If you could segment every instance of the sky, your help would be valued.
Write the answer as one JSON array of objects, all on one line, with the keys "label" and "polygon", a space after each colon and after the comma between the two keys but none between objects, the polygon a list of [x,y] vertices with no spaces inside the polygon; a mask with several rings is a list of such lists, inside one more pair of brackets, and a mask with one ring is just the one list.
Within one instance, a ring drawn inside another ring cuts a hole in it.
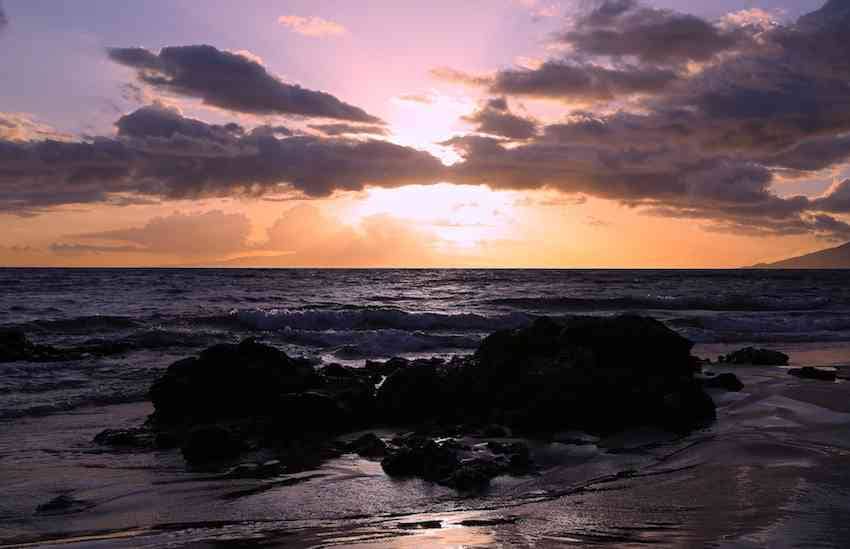
[{"label": "sky", "polygon": [[722,0],[708,3],[677,0],[473,0],[458,2],[227,0],[0,0],[0,266],[112,266],[709,268],[746,266],[806,253],[850,240],[850,0]]}]

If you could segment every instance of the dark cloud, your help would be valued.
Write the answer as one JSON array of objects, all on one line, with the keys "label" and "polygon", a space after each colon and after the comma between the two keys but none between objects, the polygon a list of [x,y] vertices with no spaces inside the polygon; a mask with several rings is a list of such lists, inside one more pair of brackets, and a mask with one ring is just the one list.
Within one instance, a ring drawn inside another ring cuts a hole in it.
[{"label": "dark cloud", "polygon": [[504,98],[496,98],[488,101],[485,107],[468,116],[464,117],[465,121],[475,124],[477,132],[512,139],[524,140],[533,137],[537,132],[538,123],[532,119],[519,116],[509,112],[507,103]]},{"label": "dark cloud", "polygon": [[309,196],[325,196],[337,190],[362,190],[366,185],[397,186],[412,183],[431,183],[445,173],[442,164],[428,153],[378,140],[353,140],[312,136],[278,137],[286,132],[268,128],[248,133],[236,125],[211,125],[181,116],[176,111],[154,106],[141,109],[117,121],[118,135],[114,138],[99,138],[86,142],[63,142],[51,140],[24,142],[0,141],[0,211],[22,214],[32,214],[57,205],[101,202],[112,203],[152,199],[174,199],[242,195],[256,196],[280,191],[297,191]]},{"label": "dark cloud", "polygon": [[816,200],[815,204],[817,208],[823,211],[837,213],[850,213],[850,178],[833,186],[825,196]]},{"label": "dark cloud", "polygon": [[436,69],[431,73],[438,78],[463,84],[486,87],[491,93],[526,97],[563,100],[573,102],[587,102],[608,101],[624,95],[649,94],[660,92],[679,79],[679,73],[671,69],[622,64],[614,69],[576,60],[550,60],[535,68],[514,68],[501,71],[491,76],[478,76],[448,69]]},{"label": "dark cloud", "polygon": [[385,127],[374,125],[356,125],[341,123],[327,124],[309,125],[310,128],[329,136],[352,135],[360,134],[377,135],[388,135],[388,131]]},{"label": "dark cloud", "polygon": [[297,85],[285,83],[271,74],[257,61],[244,55],[223,51],[208,45],[165,47],[157,53],[141,48],[112,48],[108,50],[109,57],[115,62],[136,69],[139,80],[158,89],[185,96],[199,98],[206,104],[234,111],[259,115],[291,115],[328,118],[376,124],[383,122],[359,108],[345,103],[328,93],[306,89]]},{"label": "dark cloud", "polygon": [[[830,215],[850,213],[850,184],[837,185],[825,197],[779,196],[772,188],[777,173],[814,177],[818,171],[850,163],[850,49],[850,7],[832,2],[824,8],[825,12],[804,18],[801,24],[760,31],[757,47],[717,58],[693,73],[681,74],[675,82],[643,97],[634,110],[620,110],[606,115],[575,111],[562,122],[544,127],[538,136],[519,146],[507,147],[497,139],[469,136],[450,141],[465,159],[451,168],[456,180],[468,183],[487,183],[499,188],[546,188],[615,200],[654,215],[702,220],[713,230],[751,234],[815,234],[828,238],[847,238],[847,223]],[[535,70],[519,71],[528,86],[513,86],[511,95],[541,94],[543,89],[576,97],[576,87],[554,88],[548,82],[568,82],[568,77],[543,78],[558,61]],[[623,20],[644,9],[629,1],[605,3],[590,15],[597,27]],[[661,61],[638,56],[634,71],[654,75]],[[493,83],[518,71],[501,71]],[[674,15],[652,11],[651,20]]]},{"label": "dark cloud", "polygon": [[644,63],[663,64],[678,64],[692,61],[701,62],[708,61],[720,53],[749,45],[752,36],[743,29],[715,24],[695,16],[667,10],[640,6],[636,1],[604,0],[593,10],[578,18],[570,29],[558,35],[558,41],[568,45],[577,53],[585,55],[618,57],[633,56]]}]

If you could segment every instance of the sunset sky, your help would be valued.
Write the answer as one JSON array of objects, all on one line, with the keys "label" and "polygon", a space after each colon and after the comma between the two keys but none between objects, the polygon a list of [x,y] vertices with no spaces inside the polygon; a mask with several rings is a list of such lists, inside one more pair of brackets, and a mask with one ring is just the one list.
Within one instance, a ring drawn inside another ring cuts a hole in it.
[{"label": "sunset sky", "polygon": [[233,0],[0,0],[0,265],[15,266],[684,267],[736,267],[798,255],[850,240],[850,0],[720,0],[715,2],[610,0],[327,1]]}]

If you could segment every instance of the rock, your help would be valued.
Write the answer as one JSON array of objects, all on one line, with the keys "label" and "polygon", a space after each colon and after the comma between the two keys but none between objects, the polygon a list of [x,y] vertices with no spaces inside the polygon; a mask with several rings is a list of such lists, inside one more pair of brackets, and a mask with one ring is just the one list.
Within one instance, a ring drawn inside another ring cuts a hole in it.
[{"label": "rock", "polygon": [[500,425],[494,424],[490,424],[481,429],[480,434],[482,437],[489,438],[505,438],[511,436],[511,431],[507,427]]},{"label": "rock", "polygon": [[358,376],[354,368],[347,367],[337,363],[332,363],[322,368],[321,373],[326,376],[333,377],[349,378]]},{"label": "rock", "polygon": [[433,440],[420,437],[411,437],[405,446],[385,457],[381,463],[383,469],[389,476],[416,477],[435,482],[444,480],[456,470],[460,463],[457,453],[452,449]]},{"label": "rock", "polygon": [[675,432],[684,433],[699,427],[705,426],[716,420],[716,409],[713,401],[695,381],[673,392],[666,394],[663,400],[662,408],[659,418],[662,426]]},{"label": "rock", "polygon": [[270,415],[283,394],[308,390],[321,386],[321,380],[309,364],[291,358],[278,349],[247,339],[237,345],[223,344],[206,349],[198,357],[181,360],[169,366],[165,374],[155,381],[149,393],[155,408],[154,419],[160,424],[184,422],[192,424],[215,421],[226,418],[241,418]]},{"label": "rock", "polygon": [[31,342],[23,331],[15,329],[0,329],[0,362],[27,361],[45,361],[60,360],[72,357],[64,357],[62,351],[50,346],[42,345],[37,345]]},{"label": "rock", "polygon": [[93,503],[78,499],[68,494],[64,494],[36,507],[37,514],[62,514],[78,512],[93,507]]},{"label": "rock", "polygon": [[229,429],[217,425],[203,425],[191,430],[181,450],[185,460],[192,465],[229,459],[238,456],[242,449],[242,445]]},{"label": "rock", "polygon": [[169,449],[178,447],[180,443],[179,437],[173,433],[166,431],[157,432],[154,438],[154,447],[158,449]]},{"label": "rock", "polygon": [[442,528],[442,520],[432,520],[430,521],[424,521],[408,523],[398,523],[398,528],[406,530],[431,529],[438,529]]},{"label": "rock", "polygon": [[347,445],[347,449],[351,452],[355,453],[362,457],[369,458],[383,458],[387,453],[387,444],[379,437],[372,433],[367,433],[351,442]]},{"label": "rock", "polygon": [[732,373],[724,373],[701,380],[704,388],[716,388],[723,389],[727,391],[737,392],[744,388],[744,384]]},{"label": "rock", "polygon": [[623,365],[651,359],[652,363],[642,364],[643,368],[659,370],[688,368],[693,363],[690,354],[692,343],[654,319],[633,315],[623,315],[616,317],[579,317],[562,323],[546,318],[537,319],[529,328],[496,333],[486,338],[475,355],[483,361],[495,366],[524,361],[541,356],[579,357],[588,359],[599,367],[619,367]]},{"label": "rock", "polygon": [[382,468],[391,477],[416,477],[464,491],[484,489],[494,477],[504,474],[526,474],[531,468],[530,453],[527,446],[521,443],[507,444],[492,442],[485,445],[486,451],[482,451],[481,445],[471,448],[452,439],[438,440],[417,436],[410,436],[399,442],[402,446],[390,452],[382,461]]},{"label": "rock", "polygon": [[390,419],[396,424],[412,423],[433,420],[450,411],[445,408],[455,397],[447,393],[453,390],[444,366],[426,361],[413,361],[395,370],[383,383],[378,391],[376,404],[379,417]]},{"label": "rock", "polygon": [[[436,427],[464,423],[470,425],[502,425],[522,433],[536,435],[571,429],[602,433],[613,432],[645,424],[682,423],[668,421],[664,404],[665,396],[685,389],[695,394],[702,388],[693,385],[695,362],[690,353],[692,343],[653,319],[630,315],[608,318],[573,318],[564,321],[540,318],[525,328],[497,332],[485,338],[475,355],[447,363],[414,361],[398,366],[377,392],[377,417],[401,424],[433,423]],[[702,425],[702,416],[689,416],[700,421],[693,427]],[[699,401],[706,405],[711,400],[706,396]]]},{"label": "rock", "polygon": [[101,445],[123,447],[137,447],[146,446],[150,441],[150,434],[146,429],[140,428],[135,428],[131,429],[106,429],[97,434],[92,441]]},{"label": "rock", "polygon": [[788,355],[774,350],[754,348],[755,347],[747,347],[726,355],[721,362],[732,364],[745,364],[765,366],[776,366],[787,365],[789,360]]},{"label": "rock", "polygon": [[838,378],[836,372],[831,370],[825,370],[813,367],[804,367],[798,368],[790,369],[788,373],[794,376],[806,379],[811,379],[827,381],[834,381]]},{"label": "rock", "polygon": [[341,433],[351,426],[351,419],[342,406],[334,397],[321,392],[311,391],[300,393],[293,393],[282,396],[279,400],[275,425],[283,433],[299,435],[321,433]]},{"label": "rock", "polygon": [[481,490],[487,487],[492,479],[500,474],[503,470],[499,464],[494,461],[485,459],[474,459],[460,464],[449,476],[441,481],[440,483],[460,491],[476,491]]}]

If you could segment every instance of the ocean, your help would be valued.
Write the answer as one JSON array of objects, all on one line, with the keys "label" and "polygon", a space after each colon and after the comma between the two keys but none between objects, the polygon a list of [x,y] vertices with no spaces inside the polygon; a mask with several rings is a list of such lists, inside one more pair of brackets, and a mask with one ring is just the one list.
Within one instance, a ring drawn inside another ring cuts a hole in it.
[{"label": "ocean", "polygon": [[[751,344],[788,352],[794,365],[843,366],[850,364],[850,271],[712,270],[482,270],[212,269],[0,269],[0,327],[22,329],[33,342],[63,347],[110,343],[124,350],[114,355],[51,363],[0,363],[0,483],[9,497],[0,506],[0,540],[43,540],[78,535],[106,536],[112,546],[179,546],[183,534],[187,543],[232,534],[237,539],[289,528],[292,521],[318,539],[313,546],[337,545],[318,532],[335,532],[338,540],[352,540],[338,529],[342,517],[358,515],[368,530],[377,528],[374,517],[508,509],[539,495],[619,467],[654,467],[663,460],[652,451],[627,459],[616,453],[587,466],[587,458],[604,447],[546,448],[541,453],[574,467],[528,485],[504,482],[486,499],[455,502],[445,490],[414,484],[375,483],[381,467],[357,462],[335,463],[323,475],[339,479],[337,498],[301,483],[275,500],[266,492],[240,508],[231,502],[219,509],[207,483],[199,493],[161,480],[186,475],[179,455],[117,455],[92,446],[91,437],[103,428],[139,424],[151,410],[145,396],[152,381],[171,363],[214,344],[253,337],[320,365],[334,362],[356,366],[373,359],[453,355],[473,352],[484,336],[496,330],[520,327],[540,316],[643,314],[655,317],[696,343],[694,354],[708,358]],[[824,444],[813,451],[831,464],[850,455],[850,444],[817,436],[819,427],[850,424],[850,411],[809,398],[781,405],[782,414],[764,406],[787,390],[790,375],[756,370],[741,376],[762,389],[750,394],[759,404],[720,395],[721,421],[726,409],[736,420],[719,424],[713,437],[734,432],[723,443],[778,427],[782,444],[788,444],[792,425],[807,433],[807,445]],[[683,506],[674,520],[657,508],[618,515],[603,510],[613,502],[626,506],[627,494],[586,497],[588,506],[603,509],[593,519],[573,517],[584,526],[559,524],[564,537],[552,540],[590,542],[570,528],[605,530],[604,517],[632,529],[620,546],[672,536],[693,540],[712,540],[711,534],[687,525],[678,530],[688,500],[684,483],[668,495]],[[98,512],[55,518],[36,517],[32,511],[51,496],[72,491],[98,503]],[[168,540],[146,536],[144,545],[131,530],[192,523],[195,535],[168,529]],[[556,517],[553,500],[540,495],[534,516]],[[742,471],[731,465],[700,479],[722,482]],[[788,463],[814,464],[796,439]],[[847,518],[846,498],[843,510],[817,519],[824,528]],[[743,454],[785,455],[768,444],[757,451],[748,438]],[[778,490],[801,489],[780,467]],[[756,470],[751,482],[772,481]],[[705,451],[714,455],[732,447],[718,446]],[[755,517],[777,527],[776,517]],[[801,530],[796,540],[817,540]],[[711,521],[693,509],[693,520]],[[134,539],[124,545],[118,540],[127,534]],[[676,457],[686,465],[700,460]]]}]

